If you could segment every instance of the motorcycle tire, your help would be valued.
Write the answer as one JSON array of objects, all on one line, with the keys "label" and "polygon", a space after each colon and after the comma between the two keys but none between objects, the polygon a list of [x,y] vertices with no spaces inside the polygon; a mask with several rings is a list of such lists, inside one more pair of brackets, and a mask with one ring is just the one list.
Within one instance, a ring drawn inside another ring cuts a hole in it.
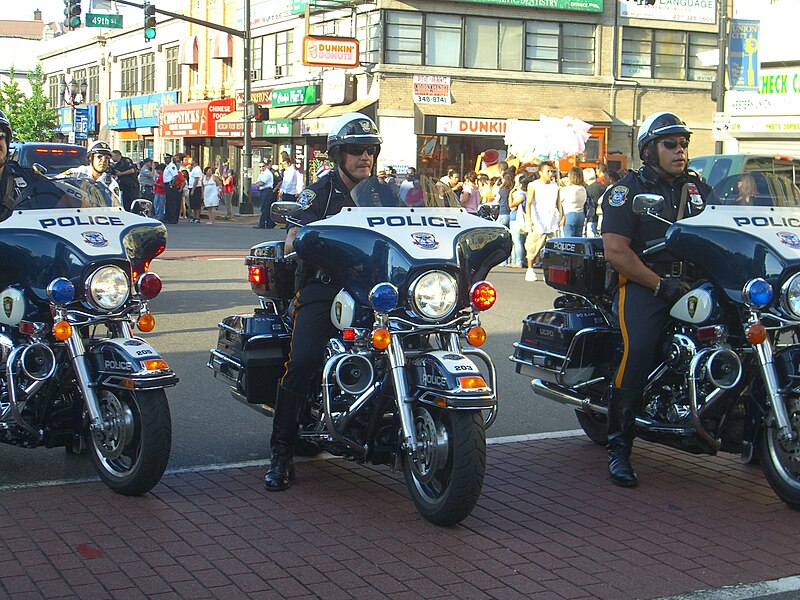
[{"label": "motorcycle tire", "polygon": [[594,412],[589,413],[576,409],[576,416],[581,427],[589,439],[597,444],[605,446],[607,443],[607,428],[608,422],[606,416]]},{"label": "motorcycle tire", "polygon": [[[786,504],[792,508],[800,510],[800,463],[794,458],[800,451],[800,440],[792,441],[789,447],[778,439],[776,427],[762,426],[757,444],[757,456],[766,479],[777,496]],[[790,423],[800,417],[797,409],[789,413]]]},{"label": "motorcycle tire", "polygon": [[133,391],[103,388],[98,390],[98,397],[105,430],[99,433],[87,432],[87,444],[92,461],[101,480],[116,493],[130,496],[141,495],[152,489],[160,480],[166,468],[171,450],[171,418],[166,393],[162,390]]},{"label": "motorcycle tire", "polygon": [[486,442],[482,414],[478,411],[443,411],[421,406],[415,409],[414,424],[418,440],[424,447],[417,457],[405,456],[403,463],[405,479],[410,494],[419,513],[429,522],[443,526],[451,526],[459,523],[471,513],[481,493],[486,465]]}]

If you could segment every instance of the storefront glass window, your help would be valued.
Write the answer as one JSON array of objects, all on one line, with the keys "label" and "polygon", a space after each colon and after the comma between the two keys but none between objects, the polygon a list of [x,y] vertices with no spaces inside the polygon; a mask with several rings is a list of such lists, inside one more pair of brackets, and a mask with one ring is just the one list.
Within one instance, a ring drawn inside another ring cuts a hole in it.
[{"label": "storefront glass window", "polygon": [[[460,63],[461,47],[461,18],[457,16],[431,14],[426,16],[426,26],[425,63],[429,65],[458,67]],[[468,40],[477,44],[479,38],[468,36]],[[474,48],[468,42],[466,50],[474,52]]]},{"label": "storefront glass window", "polygon": [[394,11],[388,11],[386,21],[386,50],[385,63],[418,65],[422,64],[422,23],[423,17],[422,13],[417,13]]}]

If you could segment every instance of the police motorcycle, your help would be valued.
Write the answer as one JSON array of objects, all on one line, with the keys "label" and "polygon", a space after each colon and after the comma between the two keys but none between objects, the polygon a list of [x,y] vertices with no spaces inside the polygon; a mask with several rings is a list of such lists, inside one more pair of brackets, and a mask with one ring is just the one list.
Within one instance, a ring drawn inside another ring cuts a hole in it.
[{"label": "police motorcycle", "polygon": [[[673,305],[661,347],[660,362],[648,376],[641,410],[635,421],[638,437],[696,454],[740,453],[744,461],[759,463],[773,491],[789,506],[800,509],[800,235],[800,191],[774,174],[761,174],[765,187],[759,200],[747,206],[735,205],[736,185],[724,181],[714,188],[718,196],[699,215],[670,224],[664,239],[646,250],[649,255],[665,251],[694,274],[692,288]],[[563,238],[548,241],[542,258],[546,283],[564,294],[555,300],[553,309],[528,315],[512,357],[517,372],[530,378],[534,396],[573,406],[586,436],[599,444],[606,444],[607,403],[615,373],[622,357],[623,341],[612,307],[601,239]],[[643,194],[633,198],[634,213],[659,220],[663,197]]]},{"label": "police motorcycle", "polygon": [[[219,378],[229,381],[234,397],[272,412],[287,353],[292,320],[285,315],[294,294],[295,255],[344,285],[332,304],[330,317],[340,334],[328,341],[323,369],[314,376],[318,384],[302,409],[300,439],[295,453],[310,455],[324,451],[359,462],[388,465],[404,472],[408,490],[419,512],[432,523],[452,526],[468,516],[477,502],[483,483],[486,459],[485,429],[495,420],[497,408],[496,373],[491,358],[480,348],[486,337],[479,314],[493,305],[497,294],[485,276],[510,254],[511,242],[507,229],[463,211],[453,193],[440,193],[432,180],[424,183],[426,206],[418,208],[377,208],[371,198],[379,188],[374,177],[357,184],[351,194],[357,206],[300,228],[291,257],[284,255],[283,242],[264,242],[253,247],[246,261],[253,291],[259,295],[260,305],[252,315],[229,315],[219,326],[219,338],[208,364]],[[273,221],[292,223],[292,215],[301,209],[297,203],[277,202],[272,207]]]},{"label": "police motorcycle", "polygon": [[159,222],[124,211],[103,186],[88,178],[52,178],[53,186],[37,194],[20,193],[9,216],[0,225],[0,442],[22,447],[64,447],[72,454],[88,454],[101,480],[116,493],[140,496],[158,483],[166,467],[171,449],[171,419],[165,388],[175,385],[178,379],[155,349],[134,334],[135,328],[148,333],[156,323],[148,308],[148,301],[158,295],[162,286],[160,278],[149,270],[150,262],[166,248],[166,228]]}]

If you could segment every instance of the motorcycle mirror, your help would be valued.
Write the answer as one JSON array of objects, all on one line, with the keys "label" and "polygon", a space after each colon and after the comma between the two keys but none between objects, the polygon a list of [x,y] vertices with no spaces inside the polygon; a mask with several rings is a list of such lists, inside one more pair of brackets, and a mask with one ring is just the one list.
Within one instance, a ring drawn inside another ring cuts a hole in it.
[{"label": "motorcycle mirror", "polygon": [[46,175],[47,171],[46,167],[39,163],[35,163],[32,165],[32,169],[39,175]]},{"label": "motorcycle mirror", "polygon": [[297,220],[298,216],[303,209],[303,207],[299,202],[279,201],[271,203],[270,216],[273,222],[280,225],[287,225],[285,224],[297,225],[301,224]]},{"label": "motorcycle mirror", "polygon": [[637,194],[633,199],[633,212],[640,215],[647,214],[655,216],[660,215],[664,207],[665,200],[661,195],[644,193],[642,194]]}]

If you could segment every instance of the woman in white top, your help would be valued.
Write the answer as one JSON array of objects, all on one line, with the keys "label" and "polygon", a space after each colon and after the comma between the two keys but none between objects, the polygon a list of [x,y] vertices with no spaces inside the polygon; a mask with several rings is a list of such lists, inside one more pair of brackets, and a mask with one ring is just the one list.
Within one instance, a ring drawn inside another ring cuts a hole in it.
[{"label": "woman in white top", "polygon": [[219,205],[220,197],[222,188],[220,179],[214,175],[211,167],[208,166],[204,168],[202,180],[203,196],[203,202],[205,207],[209,213],[209,219],[208,224],[213,226],[215,222],[216,209]]},{"label": "woman in white top", "polygon": [[568,184],[561,188],[560,193],[561,201],[565,219],[563,227],[563,237],[581,237],[583,234],[583,229],[585,217],[584,208],[587,198],[582,169],[576,166],[569,169],[568,174]]}]

